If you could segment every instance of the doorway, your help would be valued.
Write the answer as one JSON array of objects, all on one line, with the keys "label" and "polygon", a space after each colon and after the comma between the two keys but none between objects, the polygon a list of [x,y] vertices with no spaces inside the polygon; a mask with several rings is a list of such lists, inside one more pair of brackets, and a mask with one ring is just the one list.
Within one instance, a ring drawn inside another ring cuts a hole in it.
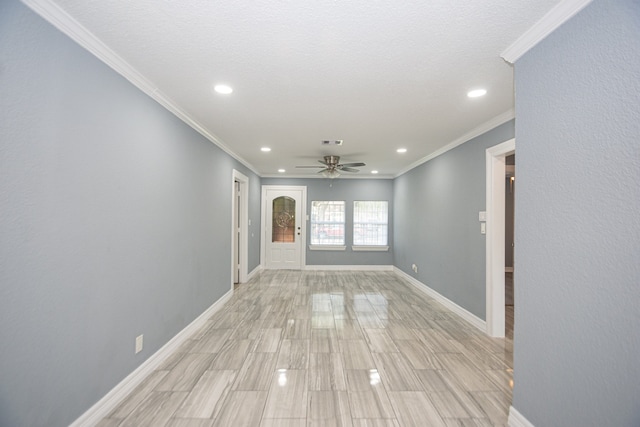
[{"label": "doorway", "polygon": [[248,177],[236,170],[233,170],[232,177],[232,257],[232,270],[231,275],[232,279],[231,288],[233,289],[234,284],[246,283],[248,271],[248,187],[249,181]]},{"label": "doorway", "polygon": [[306,186],[262,186],[262,228],[263,232],[261,250],[261,259],[265,260],[264,269],[300,269],[305,265],[306,231]]},{"label": "doorway", "polygon": [[516,161],[515,154],[511,154],[505,158],[506,163],[505,168],[505,218],[505,336],[513,340],[514,312],[515,308],[514,291],[514,279],[513,275],[514,267],[514,253],[515,249],[514,240],[515,204],[516,190],[515,180],[516,170]]},{"label": "doorway", "polygon": [[486,217],[487,221],[486,228],[486,313],[487,335],[494,337],[505,337],[505,191],[506,157],[515,153],[515,139],[511,139],[486,150]]}]

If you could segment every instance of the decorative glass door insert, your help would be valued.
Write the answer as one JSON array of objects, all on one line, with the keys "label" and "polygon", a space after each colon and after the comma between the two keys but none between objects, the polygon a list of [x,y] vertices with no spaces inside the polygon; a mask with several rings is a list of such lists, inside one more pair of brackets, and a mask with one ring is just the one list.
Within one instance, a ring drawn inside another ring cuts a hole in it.
[{"label": "decorative glass door insert", "polygon": [[281,243],[287,243],[294,242],[295,240],[296,218],[295,217],[296,201],[292,198],[284,196],[280,196],[273,200],[272,211],[272,242]]}]

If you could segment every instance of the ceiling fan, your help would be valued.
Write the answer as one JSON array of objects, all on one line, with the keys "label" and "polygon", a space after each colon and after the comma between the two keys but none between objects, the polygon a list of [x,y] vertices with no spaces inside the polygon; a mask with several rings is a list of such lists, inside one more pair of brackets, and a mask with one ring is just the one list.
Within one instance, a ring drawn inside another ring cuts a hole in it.
[{"label": "ceiling fan", "polygon": [[339,164],[340,158],[339,156],[328,155],[324,156],[324,160],[317,160],[324,166],[296,166],[296,168],[323,168],[317,172],[323,174],[323,176],[330,178],[335,178],[339,176],[341,171],[347,172],[351,172],[356,173],[360,171],[353,167],[365,166],[365,163],[360,162]]}]

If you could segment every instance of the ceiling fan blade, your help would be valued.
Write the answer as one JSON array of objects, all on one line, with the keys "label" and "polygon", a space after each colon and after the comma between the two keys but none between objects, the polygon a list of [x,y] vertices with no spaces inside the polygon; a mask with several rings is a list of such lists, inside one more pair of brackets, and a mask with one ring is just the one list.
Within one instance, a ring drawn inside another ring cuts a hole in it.
[{"label": "ceiling fan blade", "polygon": [[358,171],[360,170],[349,167],[344,167],[340,168],[341,171],[352,172],[360,172]]},{"label": "ceiling fan blade", "polygon": [[347,163],[339,165],[341,167],[355,167],[366,166],[366,164],[361,162],[358,162],[354,163]]},{"label": "ceiling fan blade", "polygon": [[318,174],[323,173],[329,170],[327,168],[323,168],[323,169],[317,172]]},{"label": "ceiling fan blade", "polygon": [[295,166],[295,168],[325,168],[325,166]]},{"label": "ceiling fan blade", "polygon": [[326,166],[330,165],[328,164],[330,163],[328,163],[324,160],[318,160],[318,162]]}]

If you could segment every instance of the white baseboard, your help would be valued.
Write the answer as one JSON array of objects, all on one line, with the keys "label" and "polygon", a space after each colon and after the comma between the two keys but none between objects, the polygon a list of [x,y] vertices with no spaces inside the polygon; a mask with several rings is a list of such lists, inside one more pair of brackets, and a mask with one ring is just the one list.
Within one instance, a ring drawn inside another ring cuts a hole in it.
[{"label": "white baseboard", "polygon": [[247,277],[246,281],[248,282],[249,281],[257,274],[262,270],[262,265],[257,265],[247,276]]},{"label": "white baseboard", "polygon": [[303,267],[303,270],[319,271],[323,270],[332,271],[393,271],[394,267],[391,265],[307,265]]},{"label": "white baseboard", "polygon": [[126,397],[150,374],[157,368],[172,354],[192,335],[204,325],[216,312],[220,310],[233,294],[233,290],[230,290],[175,336],[118,384],[101,399],[70,425],[69,427],[91,427],[97,424],[112,411],[116,408],[119,403]]},{"label": "white baseboard", "polygon": [[439,293],[398,268],[394,266],[394,272],[409,282],[419,290],[430,296],[473,326],[479,329],[484,333],[486,333],[486,322],[450,300],[443,296]]},{"label": "white baseboard", "polygon": [[536,427],[529,421],[511,405],[509,412],[508,423],[507,423],[509,427]]}]

